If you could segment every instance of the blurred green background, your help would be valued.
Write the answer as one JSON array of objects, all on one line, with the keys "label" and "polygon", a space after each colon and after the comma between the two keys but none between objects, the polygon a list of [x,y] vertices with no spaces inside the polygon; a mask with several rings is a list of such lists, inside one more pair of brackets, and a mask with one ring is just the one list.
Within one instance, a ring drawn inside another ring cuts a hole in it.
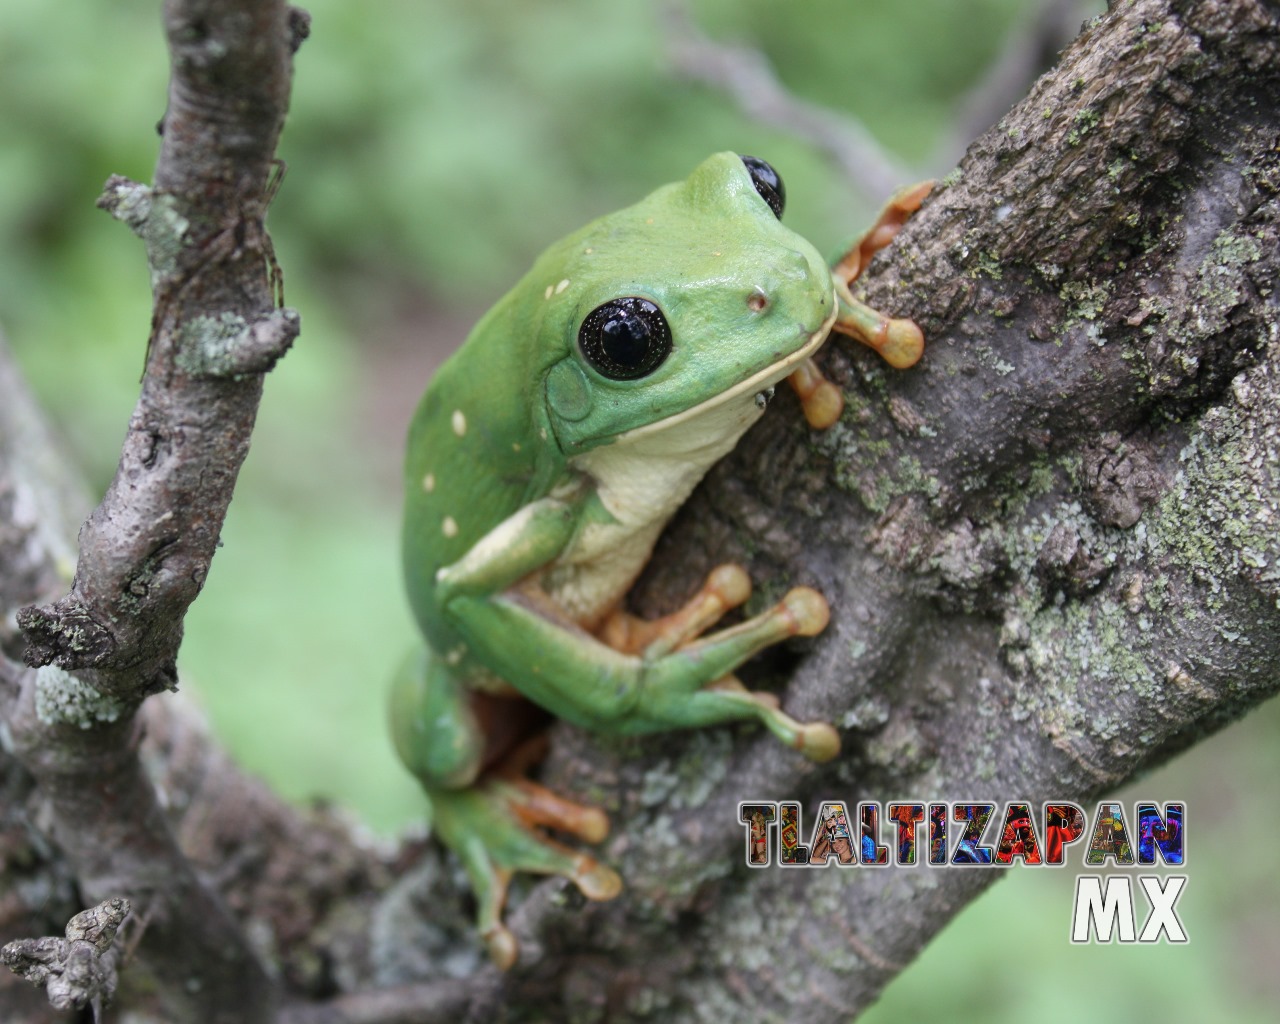
[{"label": "blurred green background", "polygon": [[[720,92],[679,79],[667,58],[673,31],[657,5],[573,0],[533,5],[477,1],[362,5],[316,0],[312,35],[297,58],[293,107],[280,149],[290,171],[269,217],[291,304],[303,313],[304,337],[268,380],[258,430],[207,586],[188,621],[182,673],[238,759],[297,801],[321,794],[348,806],[384,834],[421,819],[422,797],[393,759],[383,726],[383,696],[392,668],[414,640],[397,572],[398,473],[403,430],[430,370],[549,241],[687,171],[711,150],[732,149],[764,156],[781,169],[788,188],[787,222],[829,251],[865,222],[883,196],[862,194],[811,144],[752,121]],[[97,492],[108,482],[137,387],[151,309],[142,245],[93,205],[109,173],[150,180],[167,76],[158,2],[5,0],[0,22],[0,325]],[[865,1019],[1065,1020],[1085,1010],[1168,1019],[1276,1020],[1277,891],[1263,841],[1276,849],[1277,827],[1255,814],[1256,833],[1240,826],[1280,772],[1274,705],[1193,751],[1130,795],[1189,801],[1191,882],[1180,904],[1192,943],[1151,949],[1075,948],[1066,941],[1075,873],[1019,870],[961,916]],[[1043,5],[1011,0],[775,4],[754,0],[704,0],[691,5],[694,21],[712,37],[758,47],[794,94],[859,117],[908,175],[945,174],[941,143],[963,103],[1009,40]]]}]

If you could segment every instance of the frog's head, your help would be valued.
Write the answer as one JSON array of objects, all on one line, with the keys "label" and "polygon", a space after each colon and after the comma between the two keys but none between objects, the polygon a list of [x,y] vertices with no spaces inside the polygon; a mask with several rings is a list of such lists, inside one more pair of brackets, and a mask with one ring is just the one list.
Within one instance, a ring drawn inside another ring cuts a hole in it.
[{"label": "frog's head", "polygon": [[753,419],[771,388],[823,342],[836,315],[832,279],[828,266],[812,245],[780,223],[784,196],[782,181],[766,162],[730,153],[718,153],[700,164],[686,180],[660,188],[636,205],[597,220],[547,251],[532,271],[523,298],[541,308],[527,311],[536,326],[544,366],[547,417],[563,452],[571,456],[627,436],[671,426],[707,410],[730,404],[742,411],[730,420]]}]

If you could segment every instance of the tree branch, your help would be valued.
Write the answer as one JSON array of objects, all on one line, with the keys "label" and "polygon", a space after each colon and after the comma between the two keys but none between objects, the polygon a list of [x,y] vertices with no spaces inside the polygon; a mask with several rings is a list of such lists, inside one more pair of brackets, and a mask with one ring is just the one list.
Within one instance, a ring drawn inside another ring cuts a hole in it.
[{"label": "tree branch", "polygon": [[972,140],[984,132],[1024,95],[1027,89],[1043,71],[1054,64],[1058,54],[1076,35],[1088,9],[1097,6],[1085,0],[1040,0],[1039,8],[1010,31],[1000,51],[981,79],[959,102],[950,130],[936,147],[932,165],[944,169],[952,167],[963,155]]},{"label": "tree branch", "polygon": [[273,308],[274,259],[263,223],[275,146],[287,107],[292,42],[289,11],[284,5],[170,0],[165,13],[174,72],[153,190],[113,177],[102,202],[146,241],[156,303],[147,366],[115,479],[82,531],[80,559],[71,593],[53,606],[24,609],[18,620],[29,638],[28,663],[74,670],[104,693],[128,703],[173,686],[183,615],[203,585],[253,425],[261,390],[261,377],[298,334],[297,314]]},{"label": "tree branch", "polygon": [[787,92],[764,54],[750,47],[714,41],[698,28],[684,3],[670,2],[664,8],[668,58],[674,71],[686,80],[699,82],[726,92],[752,120],[792,133],[827,154],[853,185],[869,196],[886,196],[911,177],[856,117],[813,104]]},{"label": "tree branch", "polygon": [[118,929],[130,912],[128,900],[113,898],[73,916],[66,926],[64,938],[50,937],[12,941],[0,949],[0,962],[38,987],[46,989],[50,1003],[57,1010],[92,1008],[95,1021],[102,1021],[103,1007],[111,1002],[117,988],[117,958],[113,944]]},{"label": "tree branch", "polygon": [[279,275],[264,224],[274,152],[287,107],[292,53],[305,33],[306,16],[279,2],[169,0],[164,11],[173,71],[154,189],[112,179],[104,203],[145,239],[156,301],[145,373],[115,479],[80,533],[80,555],[70,593],[55,604],[22,609],[17,622],[26,634],[28,671],[6,710],[13,749],[38,783],[56,841],[71,864],[82,892],[93,900],[127,893],[146,924],[138,950],[139,965],[154,978],[169,1017],[186,1021],[271,1020],[276,991],[223,902],[200,879],[179,849],[139,759],[135,709],[147,695],[173,686],[184,614],[204,582],[255,418],[263,374],[299,332],[296,313],[273,308]]}]

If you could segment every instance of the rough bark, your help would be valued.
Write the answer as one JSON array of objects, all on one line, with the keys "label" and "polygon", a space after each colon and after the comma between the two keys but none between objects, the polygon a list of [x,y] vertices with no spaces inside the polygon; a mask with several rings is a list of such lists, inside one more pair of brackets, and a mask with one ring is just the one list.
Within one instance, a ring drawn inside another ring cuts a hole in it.
[{"label": "rough bark", "polygon": [[[254,1021],[271,1019],[276,989],[221,897],[182,853],[139,756],[138,706],[146,696],[173,686],[184,613],[202,586],[254,423],[263,375],[298,334],[297,314],[276,307],[279,274],[263,224],[276,145],[288,101],[292,54],[305,31],[305,18],[282,3],[170,0],[163,15],[174,70],[153,189],[113,177],[100,202],[146,242],[155,302],[142,386],[115,478],[80,533],[79,559],[69,593],[52,604],[19,609],[16,621],[25,636],[25,672],[3,661],[6,745],[37,785],[44,830],[66,859],[82,900],[91,903],[128,893],[138,965],[128,976],[156,989],[165,1016],[188,1021]],[[28,584],[43,590],[51,572],[36,556]]]},{"label": "rough bark", "polygon": [[[995,873],[978,871],[750,872],[732,864],[743,836],[734,809],[740,798],[832,795],[849,799],[1090,799],[1159,762],[1277,690],[1280,475],[1280,388],[1275,307],[1280,51],[1276,8],[1254,2],[1121,2],[1082,34],[1026,99],[978,141],[900,237],[865,285],[871,304],[916,317],[929,340],[924,362],[898,375],[859,352],[833,351],[827,361],[852,405],[835,429],[815,437],[780,415],[752,434],[687,507],[660,549],[645,592],[656,605],[678,594],[705,561],[740,551],[768,577],[814,583],[832,599],[833,626],[802,656],[785,704],[846,725],[846,754],[834,769],[814,769],[756,739],[717,753],[718,735],[661,745],[686,807],[652,802],[655,750],[635,764],[584,742],[564,775],[620,778],[630,852],[622,857],[633,900],[597,913],[582,941],[625,950],[636,970],[633,990],[613,988],[614,1007],[662,999],[670,1019],[709,1019],[743,1000],[749,974],[753,1019],[838,1019],[863,1007]],[[591,963],[574,965],[562,991],[588,988]],[[676,955],[660,937],[676,921],[688,929]],[[712,836],[726,855],[706,857]]]},{"label": "rough bark", "polygon": [[[526,958],[506,977],[485,966],[470,936],[469,911],[456,865],[416,842],[379,864],[329,823],[309,824],[242,782],[197,728],[178,729],[186,744],[156,746],[155,770],[193,800],[228,801],[213,838],[171,805],[187,853],[205,867],[226,861],[224,845],[263,830],[257,853],[215,880],[238,920],[286,964],[285,991],[314,1000],[284,1010],[287,1021],[850,1019],[997,873],[942,870],[747,872],[735,805],[744,798],[1090,800],[1234,718],[1277,690],[1280,638],[1280,351],[1275,304],[1280,175],[1280,12],[1260,0],[1131,0],[1088,27],[1026,99],[972,147],[863,283],[870,303],[919,321],[929,342],[923,363],[901,374],[838,342],[824,360],[850,401],[842,422],[821,436],[807,431],[787,395],[697,493],[663,540],[635,603],[650,612],[677,604],[703,569],[733,556],[751,565],[762,601],[795,581],[820,586],[835,613],[826,633],[758,665],[756,683],[787,679],[786,707],[842,726],[846,753],[836,764],[815,768],[749,728],[713,730],[618,744],[560,728],[547,774],[553,783],[609,806],[617,828],[603,854],[620,868],[628,888],[613,904],[585,907],[559,882],[525,886],[512,917]],[[179,628],[161,611],[122,626],[148,655],[135,666],[113,663],[114,645],[86,670],[105,691],[137,698],[163,681]],[[57,828],[39,873],[95,886],[75,836]],[[45,650],[75,660],[60,603]],[[328,850],[299,885],[289,847]],[[79,583],[72,596],[88,609],[116,600]],[[58,812],[59,795],[22,786],[23,799]],[[245,413],[215,404],[225,393],[195,374],[218,416]],[[39,744],[20,746],[42,785]],[[9,689],[28,678],[1,661]],[[216,536],[218,518],[183,527]],[[89,734],[117,738],[120,730],[98,724]]]}]

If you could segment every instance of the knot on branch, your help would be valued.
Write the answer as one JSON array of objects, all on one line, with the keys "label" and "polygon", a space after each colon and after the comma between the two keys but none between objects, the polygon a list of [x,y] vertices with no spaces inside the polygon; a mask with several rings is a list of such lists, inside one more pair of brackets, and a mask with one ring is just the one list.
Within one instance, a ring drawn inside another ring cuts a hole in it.
[{"label": "knot on branch", "polygon": [[184,249],[188,245],[191,222],[183,212],[178,198],[173,194],[151,188],[120,175],[111,175],[95,204],[126,225],[146,243],[153,289],[178,277],[179,260]]},{"label": "knot on branch", "polygon": [[108,179],[101,194],[96,202],[96,206],[122,222],[141,237],[151,212],[151,188],[121,175],[112,174]]},{"label": "knot on branch", "polygon": [[303,8],[291,7],[288,10],[288,25],[290,41],[290,52],[295,55],[304,41],[309,37],[311,30],[311,14]]},{"label": "knot on branch", "polygon": [[28,645],[23,657],[27,665],[34,668],[52,664],[64,669],[73,669],[100,665],[115,651],[115,640],[110,630],[95,619],[86,607],[72,595],[68,595],[52,606],[26,606],[17,612],[17,624],[26,636]]},{"label": "knot on branch", "polygon": [[1085,498],[1099,521],[1108,526],[1127,528],[1137,523],[1146,507],[1158,499],[1162,491],[1163,482],[1150,451],[1141,444],[1125,441],[1118,432],[1110,431],[1083,447],[1082,473],[1086,488]]},{"label": "knot on branch", "polygon": [[51,1005],[58,1010],[81,1009],[92,1004],[96,1016],[101,1018],[101,1009],[113,999],[117,984],[117,957],[112,945],[118,929],[130,912],[130,902],[124,898],[114,897],[73,916],[65,928],[65,938],[47,937],[12,941],[0,950],[0,960],[15,973],[36,985],[45,988]]},{"label": "knot on branch", "polygon": [[235,313],[226,311],[214,316],[197,316],[183,323],[180,334],[180,345],[176,360],[179,367],[192,376],[237,379],[249,374],[268,372],[287,351],[300,332],[300,318],[295,309],[283,308],[273,310],[250,321]]}]

